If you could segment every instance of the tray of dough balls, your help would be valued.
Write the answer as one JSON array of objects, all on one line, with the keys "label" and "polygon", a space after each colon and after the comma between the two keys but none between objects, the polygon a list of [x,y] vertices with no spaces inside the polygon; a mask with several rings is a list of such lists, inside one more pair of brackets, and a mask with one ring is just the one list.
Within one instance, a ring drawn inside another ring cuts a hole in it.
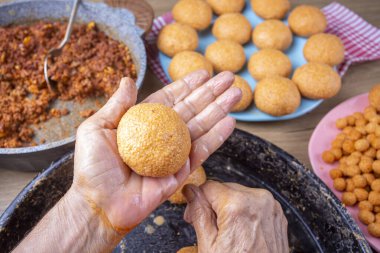
[{"label": "tray of dough balls", "polygon": [[172,22],[162,28],[158,36],[157,45],[160,51],[159,60],[167,77],[172,81],[177,80],[191,72],[200,69],[207,69],[211,76],[223,71],[232,71],[236,75],[234,85],[242,90],[243,95],[241,100],[233,109],[232,116],[241,121],[271,121],[291,119],[301,116],[311,111],[322,103],[323,99],[327,99],[336,95],[341,87],[341,80],[334,66],[342,62],[344,58],[344,47],[340,39],[335,35],[323,33],[326,29],[327,23],[325,16],[318,8],[306,5],[294,6],[292,12],[289,0],[253,0],[249,1],[239,0],[234,1],[226,0],[179,0],[172,10]]},{"label": "tray of dough balls", "polygon": [[380,251],[380,84],[373,87],[369,93],[362,94],[352,98],[342,103],[329,112],[320,122],[313,133],[309,143],[309,157],[313,168],[316,175],[319,176],[342,202],[356,221],[368,241],[376,251]]}]

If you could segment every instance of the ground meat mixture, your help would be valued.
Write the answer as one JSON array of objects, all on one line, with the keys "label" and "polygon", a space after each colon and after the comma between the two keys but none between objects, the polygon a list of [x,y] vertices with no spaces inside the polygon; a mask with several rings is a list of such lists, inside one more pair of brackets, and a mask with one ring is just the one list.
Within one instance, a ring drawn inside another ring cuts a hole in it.
[{"label": "ground meat mixture", "polygon": [[94,22],[74,26],[70,41],[65,47],[61,55],[55,58],[49,66],[49,75],[57,84],[57,92],[50,91],[47,87],[43,74],[43,60],[48,50],[58,45],[64,36],[67,23],[63,22],[40,22],[30,25],[0,27],[0,147],[10,148],[34,145],[32,138],[34,133],[31,126],[47,120],[53,117],[60,117],[70,112],[64,108],[50,108],[55,99],[66,100],[74,100],[79,102],[87,97],[94,96],[98,97],[103,96],[109,97],[118,86],[118,82],[124,75],[136,80],[136,70],[131,58],[129,50],[125,45],[107,36],[97,28]]}]

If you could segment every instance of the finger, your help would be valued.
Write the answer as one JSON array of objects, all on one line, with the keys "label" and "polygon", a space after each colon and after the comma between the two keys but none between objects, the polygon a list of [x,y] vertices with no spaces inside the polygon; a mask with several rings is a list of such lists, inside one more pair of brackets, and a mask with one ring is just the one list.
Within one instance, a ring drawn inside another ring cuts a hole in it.
[{"label": "finger", "polygon": [[282,248],[280,252],[288,252],[289,248],[288,241],[288,235],[287,231],[288,227],[288,222],[285,216],[282,208],[280,204],[277,202],[279,205],[279,214],[280,220],[278,224],[279,228],[277,229],[280,231],[281,245]]},{"label": "finger", "polygon": [[[229,187],[228,187],[223,183],[218,182],[209,180],[201,186],[200,187],[205,197],[210,204],[215,213],[218,214],[224,207],[226,203],[225,198],[229,195],[230,189]],[[223,202],[218,200],[223,199]]]},{"label": "finger", "polygon": [[135,84],[133,80],[127,77],[121,79],[119,87],[103,107],[91,117],[87,119],[84,123],[85,124],[95,127],[110,129],[115,129],[124,113],[131,107],[136,103],[137,95],[137,89]]},{"label": "finger", "polygon": [[187,122],[204,109],[208,105],[212,102],[221,94],[231,86],[234,80],[234,75],[230,72],[222,72],[194,91],[186,97],[179,103],[174,106],[174,110],[180,115],[185,122]]},{"label": "finger", "polygon": [[200,70],[192,73],[188,75],[182,79],[176,81],[166,86],[160,90],[154,93],[144,100],[143,103],[161,103],[167,106],[172,107],[181,101],[197,88],[205,83],[209,78],[209,73],[204,70]]},{"label": "finger", "polygon": [[274,210],[275,208],[274,215],[274,231],[273,231],[275,234],[275,243],[276,247],[274,248],[275,252],[283,252],[284,248],[283,247],[283,239],[285,235],[282,234],[282,225],[281,221],[282,217],[281,218],[282,209],[280,203],[277,201],[275,201]]},{"label": "finger", "polygon": [[210,104],[201,112],[188,122],[187,126],[188,126],[192,141],[198,138],[209,131],[215,124],[227,116],[227,115],[233,107],[241,98],[241,90],[237,88],[233,87],[225,91],[223,94],[216,98],[216,100]]},{"label": "finger", "polygon": [[216,218],[215,214],[211,208],[210,204],[205,197],[203,193],[199,188],[194,185],[186,185],[183,190],[183,193],[188,203],[185,212],[184,216],[185,220],[193,225],[197,235],[198,246],[200,252],[207,252],[207,248],[209,251],[212,247],[213,242],[215,242],[217,237],[218,231],[216,223]]},{"label": "finger", "polygon": [[235,127],[236,121],[231,117],[227,116],[221,120],[212,127],[211,130],[196,140],[192,144],[192,149],[190,154],[190,158],[191,170],[192,171],[198,167],[213,153],[223,144],[232,133]]}]

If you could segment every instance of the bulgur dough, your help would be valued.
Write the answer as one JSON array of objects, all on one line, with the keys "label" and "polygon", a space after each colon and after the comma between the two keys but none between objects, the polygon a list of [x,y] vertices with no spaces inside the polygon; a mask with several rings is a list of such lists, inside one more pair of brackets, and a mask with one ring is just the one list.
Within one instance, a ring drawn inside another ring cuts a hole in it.
[{"label": "bulgur dough", "polygon": [[278,50],[270,49],[263,49],[253,54],[250,59],[248,65],[248,71],[256,80],[260,80],[266,77],[270,77],[278,75],[280,76],[287,77],[290,75],[292,68],[291,62],[287,55],[282,52]]},{"label": "bulgur dough", "polygon": [[198,30],[203,30],[207,28],[211,24],[212,16],[212,10],[210,6],[203,0],[179,0],[175,5],[172,10],[172,14],[174,19],[178,22],[186,24]]},{"label": "bulgur dough", "polygon": [[183,185],[169,198],[169,201],[174,204],[182,204],[186,203],[186,199],[182,193],[182,190],[184,186],[188,184],[192,184],[198,186],[199,186],[205,183],[207,178],[206,179],[206,174],[204,169],[201,165],[200,167],[193,171],[185,181]]},{"label": "bulgur dough", "polygon": [[197,246],[190,246],[182,248],[181,249],[176,252],[178,253],[198,253],[198,249]]},{"label": "bulgur dough", "polygon": [[225,40],[219,40],[209,45],[206,49],[205,56],[210,61],[214,68],[215,72],[230,71],[235,73],[242,69],[246,61],[246,59],[243,47],[238,43],[233,41]]},{"label": "bulgur dough", "polygon": [[327,22],[326,18],[320,9],[316,7],[307,5],[300,5],[294,9],[290,14],[288,19],[288,23],[292,31],[297,35],[305,37],[308,37],[315,34],[324,32],[327,26]]},{"label": "bulgur dough", "polygon": [[369,94],[368,98],[369,98],[370,105],[376,109],[378,111],[380,111],[380,84],[376,84],[378,85],[373,86],[370,91]]},{"label": "bulgur dough", "polygon": [[183,51],[194,51],[198,46],[198,35],[194,28],[184,24],[178,23],[173,23],[168,25],[167,25],[161,30],[157,41],[157,45],[160,50],[165,54],[170,57],[172,57],[176,54]]},{"label": "bulgur dough", "polygon": [[117,129],[117,143],[119,153],[122,159],[133,171],[142,176],[157,177],[163,177],[175,174],[185,164],[191,149],[191,140],[188,128],[177,113],[173,109],[161,104],[149,103],[144,103],[133,106],[125,113],[121,119]]},{"label": "bulgur dough", "polygon": [[237,75],[235,75],[235,79],[233,84],[232,87],[236,87],[240,89],[242,92],[242,97],[240,101],[233,107],[231,111],[234,112],[243,111],[249,107],[252,102],[253,98],[253,93],[251,88],[248,82],[243,78]]},{"label": "bulgur dough", "polygon": [[241,12],[243,9],[245,5],[245,0],[207,0],[207,2],[212,8],[215,14],[220,15],[228,13],[232,13]]},{"label": "bulgur dough", "polygon": [[290,8],[290,4],[288,0],[251,0],[251,5],[254,12],[259,16],[264,19],[280,19],[284,18],[286,14],[289,10]]},{"label": "bulgur dough", "polygon": [[293,39],[292,34],[288,26],[283,23],[282,21],[278,20],[266,20],[255,27],[252,36],[252,41],[258,48],[263,49],[275,49],[283,51],[289,48],[292,43]]},{"label": "bulgur dough", "polygon": [[227,13],[229,14],[224,14],[218,17],[215,22],[212,29],[212,34],[219,40],[231,40],[236,42],[240,44],[245,44],[250,40],[251,32],[251,25],[247,18],[243,15],[239,13]]},{"label": "bulgur dough", "polygon": [[326,64],[310,62],[296,69],[292,79],[296,84],[300,91],[303,96],[312,99],[326,99],[330,98],[334,96],[340,91],[341,87],[341,79],[339,75],[334,71],[332,67]]},{"label": "bulgur dough", "polygon": [[174,56],[169,65],[168,71],[171,78],[174,81],[178,80],[195,71],[198,70],[204,69],[208,71],[210,75],[210,77],[213,76],[213,68],[211,63],[201,54],[197,52],[189,51],[185,51],[179,53]]},{"label": "bulgur dough", "polygon": [[280,116],[289,114],[294,112],[299,106],[301,102],[301,97],[296,85],[288,78],[277,76],[266,78],[257,83],[254,93],[254,100],[256,105],[258,109],[264,112],[274,116]]},{"label": "bulgur dough", "polygon": [[332,34],[320,33],[311,36],[307,41],[304,47],[303,52],[305,59],[309,62],[315,62],[324,63],[332,66],[340,64],[344,59],[344,46],[340,38]]}]

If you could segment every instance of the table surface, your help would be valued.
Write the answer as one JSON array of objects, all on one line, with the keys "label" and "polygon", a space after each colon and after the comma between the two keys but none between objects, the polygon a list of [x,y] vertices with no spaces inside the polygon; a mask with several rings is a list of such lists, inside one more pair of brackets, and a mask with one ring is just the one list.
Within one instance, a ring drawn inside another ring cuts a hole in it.
[{"label": "table surface", "polygon": [[[325,102],[311,113],[300,118],[288,121],[264,123],[250,123],[238,122],[237,127],[268,140],[290,153],[310,168],[310,164],[307,151],[308,143],[311,134],[315,127],[324,115],[331,109],[341,102],[351,97],[368,91],[373,84],[380,83],[380,61],[366,63],[350,67],[343,79],[343,88],[337,96]],[[1,215],[9,204],[30,180],[35,177],[36,173],[26,172],[10,171],[3,168],[0,171],[0,213]],[[380,0],[364,0],[360,1],[352,0],[340,0],[339,2],[343,4],[377,27],[380,27]],[[148,70],[141,92],[138,99],[142,99],[152,92],[159,89],[163,86],[158,79]],[[177,0],[148,0],[155,12],[156,17],[170,10]],[[290,0],[293,6],[303,3],[311,4],[322,7],[330,3],[332,1],[322,0]]]}]

